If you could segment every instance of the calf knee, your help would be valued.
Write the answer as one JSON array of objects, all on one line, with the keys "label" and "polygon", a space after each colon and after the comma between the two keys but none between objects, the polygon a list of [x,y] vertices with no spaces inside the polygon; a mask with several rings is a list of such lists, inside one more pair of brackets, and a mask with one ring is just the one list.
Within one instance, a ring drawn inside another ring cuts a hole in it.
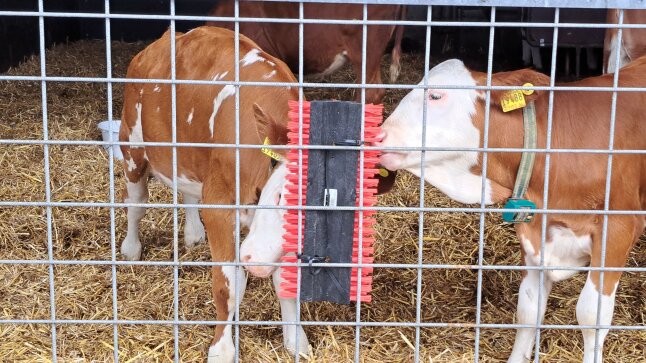
[{"label": "calf knee", "polygon": [[[614,307],[614,292],[609,296],[602,295],[597,290],[597,288],[589,276],[581,292],[577,302],[576,311],[577,320],[580,325],[597,325],[597,317],[599,317],[598,324],[606,325],[611,323]],[[599,303],[599,299],[601,299],[601,313],[598,312]]]}]

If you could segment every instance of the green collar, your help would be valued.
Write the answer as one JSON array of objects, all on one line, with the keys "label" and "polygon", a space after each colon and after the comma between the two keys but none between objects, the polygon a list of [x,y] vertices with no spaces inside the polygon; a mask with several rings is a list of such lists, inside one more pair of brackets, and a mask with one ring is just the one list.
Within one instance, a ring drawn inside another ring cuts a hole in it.
[{"label": "green collar", "polygon": [[[514,223],[530,222],[534,216],[531,210],[536,209],[536,205],[524,197],[529,185],[533,169],[535,158],[535,152],[523,152],[517,174],[514,187],[511,198],[507,202],[504,207],[506,209],[521,209],[529,211],[515,211],[503,212],[503,220],[507,222]],[[523,149],[535,149],[537,144],[537,130],[535,106],[534,101],[530,101],[523,109],[524,139]]]}]

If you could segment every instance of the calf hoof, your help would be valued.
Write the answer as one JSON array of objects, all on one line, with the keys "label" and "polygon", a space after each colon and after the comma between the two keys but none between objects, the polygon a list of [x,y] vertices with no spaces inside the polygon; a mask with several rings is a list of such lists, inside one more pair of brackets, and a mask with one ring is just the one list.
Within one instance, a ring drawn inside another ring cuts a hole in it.
[{"label": "calf hoof", "polygon": [[142,249],[140,241],[136,239],[126,237],[123,242],[121,246],[120,251],[123,256],[126,260],[139,260],[141,256]]},{"label": "calf hoof", "polygon": [[224,342],[224,339],[213,345],[209,347],[207,363],[230,363],[234,362],[235,358],[235,348],[232,341]]},{"label": "calf hoof", "polygon": [[192,247],[201,242],[205,241],[206,236],[204,227],[201,222],[196,224],[188,224],[185,226],[184,235],[185,246],[188,248]]},{"label": "calf hoof", "polygon": [[[298,354],[302,354],[309,355],[309,343],[306,335],[302,327],[298,326],[283,326],[284,347],[292,356]],[[296,332],[298,332],[298,343],[296,340]]]}]

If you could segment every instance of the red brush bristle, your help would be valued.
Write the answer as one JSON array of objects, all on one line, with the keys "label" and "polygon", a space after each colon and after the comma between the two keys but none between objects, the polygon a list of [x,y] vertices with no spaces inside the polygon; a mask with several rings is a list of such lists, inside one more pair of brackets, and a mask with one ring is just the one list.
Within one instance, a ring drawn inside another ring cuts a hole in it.
[{"label": "red brush bristle", "polygon": [[[306,195],[308,156],[308,152],[305,148],[299,153],[298,147],[288,150],[287,157],[287,164],[288,172],[285,198],[287,205],[293,206],[305,205]],[[355,212],[352,263],[373,264],[374,225],[376,222],[374,209]],[[377,165],[380,152],[376,150],[363,151],[363,162],[357,175],[357,207],[363,199],[363,207],[372,207],[376,202],[376,196],[378,180],[374,178],[378,172]],[[302,104],[302,127],[299,121],[299,101],[289,101],[288,145],[309,145],[310,115],[310,103],[305,100]],[[305,211],[289,210],[285,213],[284,222],[285,233],[283,248],[286,253],[297,253],[299,249],[299,234],[304,237]],[[351,274],[350,301],[357,301],[357,296],[361,302],[371,302],[372,267],[361,267],[361,283],[359,287],[358,268],[352,268]],[[383,105],[368,104],[365,107],[363,140],[368,144],[379,141],[378,136],[381,132],[380,125],[382,121]],[[281,276],[283,280],[279,294],[282,298],[296,298],[297,290],[297,266],[282,267]],[[296,263],[297,258],[292,255],[283,257],[282,261],[288,263]],[[363,184],[361,180],[361,170],[363,170]],[[358,227],[361,223],[361,237]],[[302,184],[299,189],[299,178]],[[300,159],[303,165],[298,165]],[[361,253],[359,246],[361,242]]]}]

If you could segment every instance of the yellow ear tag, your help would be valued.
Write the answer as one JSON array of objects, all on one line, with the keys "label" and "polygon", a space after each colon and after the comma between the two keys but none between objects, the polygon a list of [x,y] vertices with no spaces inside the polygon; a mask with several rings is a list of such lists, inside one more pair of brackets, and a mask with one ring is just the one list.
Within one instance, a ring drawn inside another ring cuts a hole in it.
[{"label": "yellow ear tag", "polygon": [[389,171],[387,169],[383,168],[379,168],[379,172],[378,172],[381,177],[388,177],[389,173]]},{"label": "yellow ear tag", "polygon": [[522,91],[518,90],[512,90],[503,94],[500,101],[502,108],[503,112],[508,112],[517,109],[525,107],[526,105],[525,99]]},{"label": "yellow ear tag", "polygon": [[[281,161],[283,157],[279,154],[268,148],[261,148],[261,152],[264,154],[277,161]],[[271,145],[270,141],[268,137],[267,136],[264,140],[263,145]]]},{"label": "yellow ear tag", "polygon": [[[532,89],[528,90],[522,90],[522,93],[525,95],[530,95],[534,93],[534,90],[530,90]],[[523,84],[523,87],[531,87],[535,86],[531,83],[527,83]]]}]

